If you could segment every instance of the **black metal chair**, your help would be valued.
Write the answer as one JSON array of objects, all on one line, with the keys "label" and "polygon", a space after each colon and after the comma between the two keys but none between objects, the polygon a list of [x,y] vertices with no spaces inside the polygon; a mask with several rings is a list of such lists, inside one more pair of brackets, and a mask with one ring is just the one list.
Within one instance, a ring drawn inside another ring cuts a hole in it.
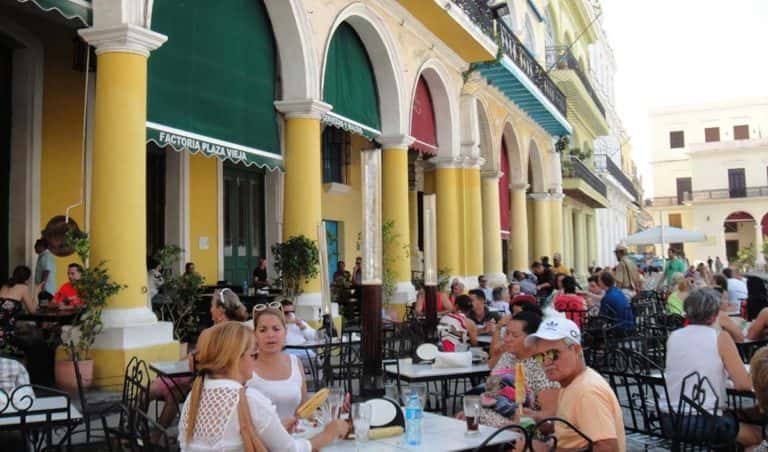
[{"label": "black metal chair", "polygon": [[492,440],[500,434],[506,431],[515,431],[522,435],[522,439],[524,443],[523,447],[519,449],[516,448],[516,441],[502,443],[498,445],[497,449],[501,451],[512,450],[533,451],[528,430],[517,424],[509,424],[498,429],[490,435],[478,446],[473,450],[476,452],[486,451],[491,448],[490,443]]},{"label": "black metal chair", "polygon": [[[695,371],[684,378],[682,384],[679,403],[676,411],[675,422],[675,435],[672,450],[680,451],[736,450],[735,432],[726,431],[723,423],[717,422],[722,413],[719,408],[719,398],[713,386],[708,378]],[[708,400],[714,402],[714,408],[709,410],[704,407]],[[734,421],[736,430],[738,430],[738,424]]]},{"label": "black metal chair", "polygon": [[[0,431],[19,432],[25,443],[25,449],[37,451],[60,449],[71,440],[71,433],[81,420],[75,415],[69,394],[52,388],[29,384],[15,387],[10,394],[0,388]],[[53,431],[60,431],[55,437]],[[0,447],[4,451],[7,444]],[[45,398],[45,404],[40,400]]]},{"label": "black metal chair", "polygon": [[[563,424],[563,427],[571,430],[583,439],[586,444],[586,446],[577,450],[587,452],[593,450],[593,441],[585,434],[570,422],[564,419],[556,417],[550,417],[541,420],[535,424],[534,430],[530,437],[531,438],[538,436],[544,443],[552,443],[552,450],[558,450],[558,440],[554,433],[555,424]],[[546,426],[546,430],[541,429]]]},{"label": "black metal chair", "polygon": [[120,404],[119,411],[121,417],[129,418],[134,420],[134,434],[130,435],[118,435],[114,438],[110,437],[110,430],[106,431],[105,439],[111,450],[114,445],[118,451],[142,452],[169,452],[179,450],[179,445],[173,438],[166,429],[148,416],[146,412],[141,411],[134,406],[128,406]]},{"label": "black metal chair", "polygon": [[118,424],[113,427],[109,427],[106,413],[101,416],[103,429],[107,440],[107,446],[111,452],[114,443],[120,445],[136,441],[137,435],[146,426],[138,424],[143,422],[149,409],[151,376],[146,362],[133,356],[126,367],[121,402],[115,407],[119,411]]}]

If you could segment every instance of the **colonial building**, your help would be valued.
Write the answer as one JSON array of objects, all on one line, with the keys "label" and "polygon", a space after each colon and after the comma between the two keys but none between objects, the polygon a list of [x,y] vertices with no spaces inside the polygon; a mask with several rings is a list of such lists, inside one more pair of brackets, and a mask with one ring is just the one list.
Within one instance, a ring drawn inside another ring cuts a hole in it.
[{"label": "colonial building", "polygon": [[757,98],[664,108],[651,112],[651,138],[654,197],[648,201],[648,209],[657,223],[699,231],[707,235],[707,242],[669,245],[683,250],[691,262],[719,258],[724,262],[736,260],[740,250],[751,249],[759,265],[764,265],[763,244],[768,228],[768,119],[768,98]]}]

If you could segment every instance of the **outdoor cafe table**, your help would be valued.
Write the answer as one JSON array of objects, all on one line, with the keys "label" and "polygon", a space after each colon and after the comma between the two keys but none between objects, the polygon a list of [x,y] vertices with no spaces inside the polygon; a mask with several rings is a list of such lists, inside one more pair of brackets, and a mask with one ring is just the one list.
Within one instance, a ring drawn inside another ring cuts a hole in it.
[{"label": "outdoor cafe table", "polygon": [[[66,396],[47,396],[43,397],[36,397],[29,409],[23,409],[27,406],[21,406],[21,413],[10,403],[0,414],[0,431],[16,431],[23,430],[37,432],[38,435],[52,435],[52,431],[57,428],[63,429],[63,435],[58,438],[58,443],[62,444],[68,440],[72,430],[82,419],[82,415],[76,407]],[[46,449],[45,441],[38,441],[33,450],[42,450]],[[0,402],[4,406],[7,400]],[[24,438],[28,441],[32,438]],[[4,449],[0,445],[0,450]],[[18,413],[23,415],[14,415]]]},{"label": "outdoor cafe table", "polygon": [[187,395],[183,392],[182,386],[178,383],[183,379],[194,377],[194,372],[190,369],[189,360],[185,359],[178,361],[154,362],[149,365],[149,368],[156,373],[161,380],[167,387],[177,405],[181,404]]},{"label": "outdoor cafe table", "polygon": [[[358,448],[355,440],[338,440],[320,450],[324,452],[342,452],[364,450],[368,452],[434,451],[450,452],[471,451],[477,447],[497,429],[483,425],[479,425],[479,434],[471,436],[466,436],[466,422],[428,412],[425,412],[422,422],[422,440],[419,446],[408,445],[405,439],[405,434],[397,436],[367,441]],[[517,432],[505,431],[496,436],[488,445],[497,445],[513,441],[521,437]]]},{"label": "outdoor cafe table", "polygon": [[481,377],[487,376],[490,372],[487,362],[473,364],[469,367],[443,368],[436,368],[431,364],[425,363],[415,364],[409,359],[399,359],[399,366],[394,364],[388,364],[384,366],[384,372],[408,383],[423,382],[441,382],[441,389],[443,404],[443,414],[447,414],[447,400],[449,397],[448,389],[450,381],[462,378]]},{"label": "outdoor cafe table", "polygon": [[37,311],[30,313],[25,313],[18,316],[16,320],[27,321],[32,321],[39,324],[42,323],[55,323],[61,325],[67,325],[72,324],[75,318],[79,315],[80,311],[79,309],[65,309],[61,310],[57,309],[38,309]]}]

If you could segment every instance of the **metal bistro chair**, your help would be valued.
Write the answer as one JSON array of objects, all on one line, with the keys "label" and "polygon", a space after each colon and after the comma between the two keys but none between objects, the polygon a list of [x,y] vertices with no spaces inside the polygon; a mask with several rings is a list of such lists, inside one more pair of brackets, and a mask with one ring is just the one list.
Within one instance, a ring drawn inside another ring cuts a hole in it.
[{"label": "metal bistro chair", "polygon": [[140,432],[150,427],[144,425],[149,406],[151,377],[148,366],[143,360],[133,357],[129,362],[126,368],[123,386],[122,400],[117,406],[119,417],[117,425],[113,427],[108,426],[107,414],[101,416],[103,429],[105,434],[108,450],[113,451],[113,438],[120,448],[124,444],[132,444],[138,437]]},{"label": "metal bistro chair", "polygon": [[[695,371],[684,378],[681,390],[679,404],[675,418],[675,435],[672,450],[677,451],[737,450],[736,442],[723,440],[717,443],[712,443],[711,438],[725,438],[725,431],[707,435],[703,433],[710,433],[715,427],[715,419],[721,415],[718,409],[719,405],[719,399],[709,379]],[[716,408],[711,412],[702,407],[708,398],[714,398]],[[710,436],[710,439],[703,436]]]},{"label": "metal bistro chair", "polygon": [[[30,384],[17,386],[10,394],[0,388],[0,431],[19,432],[25,444],[24,450],[42,451],[47,450],[61,450],[66,443],[70,442],[72,432],[79,422],[79,418],[73,417],[73,407],[69,395],[64,392],[51,388]],[[46,403],[41,403],[39,399],[45,399]],[[54,437],[56,429],[60,432]],[[0,450],[9,445],[6,443]]]},{"label": "metal bistro chair", "polygon": [[[484,440],[480,445],[473,450],[473,452],[487,451],[491,448],[490,443],[496,436],[506,431],[515,431],[521,435],[524,446],[520,450],[524,452],[533,450],[530,439],[531,437],[528,431],[523,427],[517,424],[509,424],[498,429]],[[517,440],[513,440],[512,442],[507,442],[498,445],[497,450],[501,451],[512,450],[517,450],[516,445]]]}]

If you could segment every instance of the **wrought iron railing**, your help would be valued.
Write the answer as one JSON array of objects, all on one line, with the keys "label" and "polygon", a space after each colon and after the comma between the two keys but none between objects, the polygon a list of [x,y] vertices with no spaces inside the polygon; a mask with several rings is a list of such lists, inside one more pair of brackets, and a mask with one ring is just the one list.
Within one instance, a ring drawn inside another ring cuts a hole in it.
[{"label": "wrought iron railing", "polygon": [[487,4],[487,0],[453,0],[455,4],[461,7],[467,16],[483,30],[488,36],[494,37],[493,14]]},{"label": "wrought iron railing", "polygon": [[638,192],[635,186],[630,179],[613,161],[607,154],[597,154],[593,156],[596,168],[605,171],[617,180],[624,189],[631,194],[634,199],[638,201]]},{"label": "wrought iron railing", "polygon": [[673,196],[655,197],[651,199],[646,199],[646,205],[656,207],[667,207],[681,205],[691,202],[692,198],[692,194],[689,192],[682,192],[677,196]]},{"label": "wrought iron railing", "polygon": [[520,69],[542,92],[554,105],[561,114],[565,117],[567,113],[566,95],[560,90],[552,79],[548,76],[547,72],[536,60],[525,47],[524,45],[504,21],[498,19],[494,19],[495,27],[499,42],[504,52]]},{"label": "wrought iron railing", "polygon": [[605,109],[597,94],[591,84],[588,77],[577,60],[567,46],[550,46],[546,48],[547,54],[546,59],[548,67],[563,70],[572,70],[575,72],[604,118],[605,116]]},{"label": "wrought iron railing", "polygon": [[738,198],[764,197],[768,196],[768,186],[761,186],[759,187],[746,187],[742,190],[733,190],[729,188],[710,190],[698,190],[693,192],[693,201],[716,200]]},{"label": "wrought iron railing", "polygon": [[607,198],[607,187],[603,181],[598,176],[592,172],[592,170],[576,157],[570,157],[570,164],[564,168],[564,177],[579,178],[585,182],[592,188],[603,196]]}]

